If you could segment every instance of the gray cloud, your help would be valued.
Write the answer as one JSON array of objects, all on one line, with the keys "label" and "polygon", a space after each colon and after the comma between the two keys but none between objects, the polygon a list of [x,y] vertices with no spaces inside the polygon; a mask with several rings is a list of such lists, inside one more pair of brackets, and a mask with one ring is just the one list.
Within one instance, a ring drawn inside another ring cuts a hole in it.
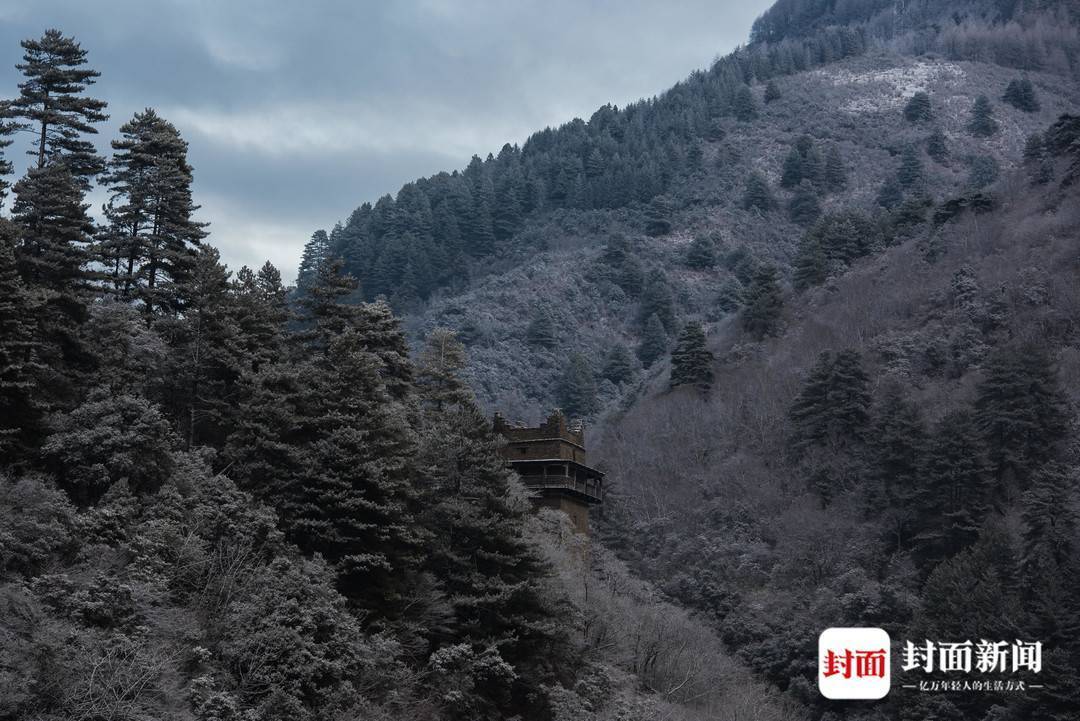
[{"label": "gray cloud", "polygon": [[331,225],[363,201],[373,200],[418,176],[465,166],[471,154],[495,153],[504,142],[522,142],[532,131],[585,116],[607,101],[621,105],[657,93],[746,40],[751,22],[772,0],[729,2],[688,0],[678,6],[641,0],[614,1],[482,2],[475,0],[418,0],[389,3],[322,0],[289,4],[264,0],[102,0],[90,3],[73,0],[0,1],[0,93],[15,93],[21,39],[55,26],[77,37],[88,51],[91,64],[103,73],[94,92],[110,102],[111,123],[101,133],[102,146],[135,111],[151,105],[176,124],[188,141],[196,176],[195,194],[224,258],[233,268],[269,259],[291,278],[302,244],[314,229]]}]

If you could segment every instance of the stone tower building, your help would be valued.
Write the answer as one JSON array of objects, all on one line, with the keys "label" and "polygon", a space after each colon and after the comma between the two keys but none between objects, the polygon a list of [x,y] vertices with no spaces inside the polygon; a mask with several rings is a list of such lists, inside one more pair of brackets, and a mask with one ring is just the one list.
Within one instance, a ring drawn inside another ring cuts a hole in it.
[{"label": "stone tower building", "polygon": [[539,427],[510,426],[498,412],[494,418],[494,430],[508,439],[504,452],[508,463],[521,477],[524,483],[534,494],[534,504],[538,507],[556,508],[568,514],[579,532],[588,534],[588,508],[603,501],[603,474],[586,464],[584,429],[580,426],[571,427],[562,413],[556,409]]}]

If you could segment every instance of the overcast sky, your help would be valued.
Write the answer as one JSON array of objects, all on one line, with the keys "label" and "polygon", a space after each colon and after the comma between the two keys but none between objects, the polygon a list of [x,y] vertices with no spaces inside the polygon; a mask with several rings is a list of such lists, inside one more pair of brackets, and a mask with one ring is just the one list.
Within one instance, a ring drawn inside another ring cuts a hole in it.
[{"label": "overcast sky", "polygon": [[[131,114],[149,105],[175,124],[189,143],[201,219],[211,222],[211,237],[232,269],[270,259],[291,281],[303,244],[314,229],[331,226],[364,201],[372,201],[417,177],[464,166],[472,155],[498,151],[504,142],[521,143],[533,131],[589,115],[603,103],[623,104],[658,93],[746,40],[752,22],[772,0],[687,0],[683,2],[550,0],[544,2],[447,0],[262,2],[258,0],[0,0],[0,96],[16,93],[19,40],[55,27],[79,40],[102,75],[92,92],[109,102],[110,122],[101,132],[102,148]],[[103,198],[99,191],[90,199],[99,207]]]}]

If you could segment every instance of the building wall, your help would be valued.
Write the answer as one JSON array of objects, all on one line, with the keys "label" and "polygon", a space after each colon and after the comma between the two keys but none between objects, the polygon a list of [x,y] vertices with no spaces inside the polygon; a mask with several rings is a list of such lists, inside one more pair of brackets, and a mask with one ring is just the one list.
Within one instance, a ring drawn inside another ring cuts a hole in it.
[{"label": "building wall", "polygon": [[504,452],[508,461],[524,460],[557,459],[575,461],[585,465],[585,450],[561,439],[522,442],[524,441],[510,440]]}]

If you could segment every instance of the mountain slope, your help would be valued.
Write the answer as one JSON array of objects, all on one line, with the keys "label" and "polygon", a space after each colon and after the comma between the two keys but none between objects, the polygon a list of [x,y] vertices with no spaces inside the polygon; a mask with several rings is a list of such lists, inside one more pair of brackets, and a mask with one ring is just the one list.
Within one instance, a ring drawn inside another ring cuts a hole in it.
[{"label": "mountain slope", "polygon": [[[1074,240],[1080,230],[1080,196],[1066,174],[1074,155],[1058,159],[1054,184],[1034,185],[1024,170],[1008,174],[994,189],[998,209],[983,213],[967,211],[856,265],[824,286],[790,298],[781,336],[750,344],[735,323],[720,323],[710,341],[719,361],[712,395],[655,389],[609,424],[599,449],[613,490],[606,512],[608,539],[642,573],[681,601],[710,615],[728,641],[759,673],[811,708],[825,709],[813,686],[816,632],[828,626],[881,625],[902,638],[989,636],[995,633],[1042,639],[1056,659],[1043,670],[1046,683],[1075,684],[1076,638],[1063,629],[1075,620],[1079,575],[1072,563],[1041,565],[1039,499],[1056,486],[1062,514],[1060,544],[1078,548],[1076,408],[1080,407],[1079,277]],[[799,407],[813,387],[823,354],[855,350],[867,377],[866,437],[851,431],[821,447],[806,442]],[[959,413],[970,413],[977,426],[971,454],[983,489],[962,543],[947,551],[935,550],[931,534],[948,527],[939,512],[955,502],[935,463]],[[1026,445],[1016,466],[1003,451],[1020,454],[1016,435],[995,436],[1007,412],[997,406],[1002,379],[1012,377],[1019,389],[1008,402],[1046,420],[1055,393],[1069,420],[1062,426],[1047,425],[1028,441],[1050,444],[1040,451]],[[979,719],[995,702],[1008,712],[996,718],[1067,718],[1070,702],[1033,693],[1022,698],[940,699],[937,712]],[[892,712],[922,708],[934,699],[894,695]],[[1004,581],[978,575],[1000,563]],[[897,446],[911,449],[909,459],[895,455]],[[1054,393],[1039,396],[1042,377]],[[1080,137],[1075,117],[1067,137]],[[896,425],[899,418],[911,419],[906,431]],[[1006,359],[1019,370],[1002,371]]]},{"label": "mountain slope", "polygon": [[[776,263],[786,276],[806,228],[790,220],[786,206],[794,192],[780,188],[785,159],[800,137],[810,136],[818,153],[836,148],[847,174],[846,189],[821,195],[822,212],[857,210],[869,217],[883,218],[877,199],[883,184],[898,173],[906,147],[918,148],[924,175],[921,187],[909,189],[906,195],[944,199],[968,192],[973,165],[986,157],[1005,170],[1020,163],[1026,138],[1080,102],[1080,95],[1068,79],[1049,73],[1030,73],[1042,103],[1039,112],[1026,113],[1001,102],[993,103],[1000,130],[990,139],[975,138],[965,129],[975,97],[986,92],[998,97],[1017,76],[1014,71],[989,64],[906,57],[886,52],[863,55],[777,81],[782,97],[759,107],[759,117],[750,123],[727,118],[722,123],[723,140],[695,139],[690,144],[701,151],[700,169],[671,182],[671,232],[652,237],[645,232],[649,209],[641,206],[620,211],[555,211],[535,220],[493,264],[492,273],[478,277],[460,292],[443,292],[407,315],[407,326],[417,339],[439,324],[464,332],[473,364],[474,386],[487,406],[528,417],[559,401],[558,380],[568,352],[582,351],[600,373],[604,356],[615,343],[634,349],[640,341],[642,288],[626,290],[605,277],[601,250],[613,233],[626,237],[646,276],[659,269],[672,287],[677,317],[716,321],[737,308],[737,298],[755,263]],[[746,180],[754,171],[765,175],[779,206],[767,212],[742,207]],[[526,328],[542,308],[555,317],[560,332],[554,349],[538,348],[527,343]],[[684,260],[691,240],[699,235],[714,244],[719,261],[715,268],[690,269]],[[936,121],[914,125],[903,118],[904,105],[917,90],[929,93]],[[927,139],[936,127],[944,133],[950,156],[941,164],[925,153]],[[600,384],[601,398],[614,402],[621,390]]]},{"label": "mountain slope", "polygon": [[[760,22],[749,45],[651,101],[620,110],[608,107],[457,172],[424,179],[358,212],[328,236],[326,253],[341,253],[372,296],[385,293],[400,311],[414,346],[441,325],[458,331],[470,354],[470,381],[485,407],[532,421],[554,403],[595,420],[603,432],[598,454],[612,489],[601,526],[604,543],[667,595],[699,613],[762,679],[810,718],[862,718],[863,708],[826,706],[813,687],[815,637],[828,625],[877,625],[903,638],[1039,637],[1054,651],[1046,669],[1062,688],[1074,685],[1080,652],[1068,631],[1079,623],[1077,568],[1060,549],[1080,549],[1080,516],[1066,512],[1063,538],[1046,535],[1046,507],[1075,508],[1075,449],[1077,270],[1068,239],[1077,235],[1078,203],[1068,180],[1067,122],[1045,138],[1044,131],[1080,105],[1075,79],[1080,48],[1068,4],[882,3],[789,2]],[[1074,700],[1064,691],[1054,696],[895,699],[867,717],[1066,719]],[[669,387],[668,359],[631,360],[628,375],[608,368],[614,349],[636,351],[656,341],[669,350],[680,327],[703,320],[716,361],[712,392]],[[742,323],[759,270],[776,267],[784,309],[760,338]],[[852,407],[831,408],[829,383],[851,383]],[[1009,403],[1023,407],[1028,431],[1012,431]],[[423,270],[425,264],[448,271],[443,279]]]}]

